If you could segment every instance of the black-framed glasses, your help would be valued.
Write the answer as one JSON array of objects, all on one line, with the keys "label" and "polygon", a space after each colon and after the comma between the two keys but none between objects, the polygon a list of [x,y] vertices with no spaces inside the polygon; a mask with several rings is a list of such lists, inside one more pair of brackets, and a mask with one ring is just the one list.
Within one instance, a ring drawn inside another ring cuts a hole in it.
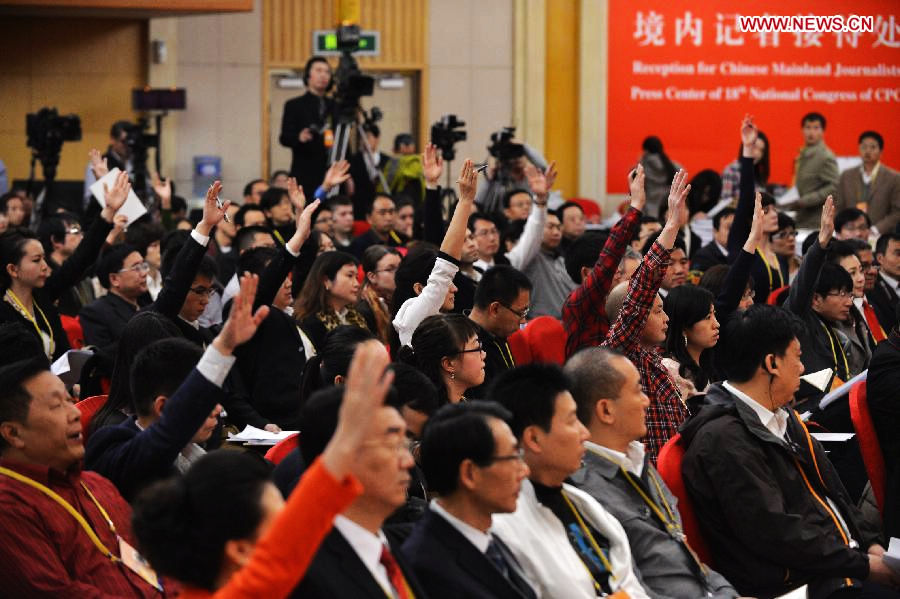
[{"label": "black-framed glasses", "polygon": [[519,461],[524,462],[525,450],[521,447],[516,449],[514,454],[502,456],[493,456],[487,461],[485,465],[488,466],[493,464],[497,462],[514,461]]},{"label": "black-framed glasses", "polygon": [[827,293],[826,292],[826,296],[833,296],[838,297],[841,299],[845,299],[852,296],[852,292],[849,292],[845,290],[839,291],[834,291]]},{"label": "black-framed glasses", "polygon": [[480,343],[474,348],[470,349],[466,349],[460,350],[454,353],[453,355],[460,354],[480,352],[484,351],[483,347]]},{"label": "black-framed glasses", "polygon": [[198,287],[193,287],[188,290],[195,294],[200,295],[211,296],[215,290],[215,287],[210,287],[196,286]]},{"label": "black-framed glasses", "polygon": [[150,267],[147,261],[137,263],[132,266],[120,269],[119,269],[118,273],[123,273],[131,271],[136,272],[149,272]]},{"label": "black-framed glasses", "polygon": [[795,231],[781,231],[774,234],[773,237],[775,239],[795,239],[799,234]]},{"label": "black-framed glasses", "polygon": [[515,315],[521,320],[526,320],[531,309],[527,307],[521,311],[517,311],[510,306],[502,302],[498,302],[498,304],[505,308],[509,311]]}]

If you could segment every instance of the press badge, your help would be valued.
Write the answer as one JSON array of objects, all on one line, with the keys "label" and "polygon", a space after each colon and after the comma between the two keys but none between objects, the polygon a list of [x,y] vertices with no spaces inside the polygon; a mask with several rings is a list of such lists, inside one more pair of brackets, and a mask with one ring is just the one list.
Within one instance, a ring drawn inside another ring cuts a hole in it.
[{"label": "press badge", "polygon": [[118,536],[120,558],[123,564],[159,591],[163,593],[163,588],[159,581],[158,576],[149,564],[138,551],[122,538]]}]

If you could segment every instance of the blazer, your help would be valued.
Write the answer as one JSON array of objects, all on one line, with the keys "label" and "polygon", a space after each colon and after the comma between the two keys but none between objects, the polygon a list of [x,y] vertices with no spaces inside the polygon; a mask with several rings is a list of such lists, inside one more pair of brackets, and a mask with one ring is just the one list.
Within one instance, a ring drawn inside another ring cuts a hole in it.
[{"label": "blazer", "polygon": [[900,221],[900,173],[880,163],[875,180],[871,183],[867,194],[862,179],[862,165],[843,172],[840,177],[835,198],[835,207],[836,211],[846,208],[855,208],[859,204],[863,204],[874,227],[882,234],[892,231]]},{"label": "blazer", "polygon": [[836,192],[839,173],[836,159],[832,151],[826,146],[823,141],[815,145],[802,148],[795,159],[795,182],[799,198],[793,207],[796,211],[795,220],[798,228],[817,229],[820,222],[822,206],[828,196]]},{"label": "blazer", "polygon": [[168,476],[178,455],[191,440],[217,403],[222,403],[225,394],[222,389],[208,380],[195,368],[167,402],[159,419],[141,432],[131,418],[116,426],[104,427],[96,431],[89,437],[85,454],[85,469],[94,470],[112,481],[126,500],[132,501],[140,490],[151,483]]},{"label": "blazer", "polygon": [[883,330],[887,332],[895,328],[898,324],[896,313],[896,309],[898,298],[897,293],[891,289],[887,281],[880,276],[877,276],[874,288],[866,293],[867,300],[870,303]]},{"label": "blazer", "polygon": [[[328,165],[328,150],[324,144],[323,130],[333,125],[335,106],[335,101],[328,97],[322,98],[308,92],[285,102],[279,139],[280,144],[292,150],[290,173],[304,189],[308,197],[312,197],[313,193],[322,182]],[[313,138],[307,142],[300,142],[299,137],[301,131],[306,128],[313,129]]]},{"label": "blazer", "polygon": [[[367,599],[386,599],[385,591],[376,581],[349,543],[337,529],[333,529],[325,539],[301,582],[290,596],[297,599],[329,599],[342,598]],[[399,547],[396,543],[391,551],[416,598],[425,599],[428,595],[418,582],[411,567],[407,564]]]},{"label": "blazer", "polygon": [[703,272],[715,265],[721,264],[726,266],[728,262],[728,257],[721,251],[715,241],[712,241],[696,251],[692,259],[691,269]]},{"label": "blazer", "polygon": [[[442,516],[429,508],[415,526],[411,535],[403,544],[401,551],[431,598],[456,599],[462,597],[509,599],[535,598],[536,594],[524,595],[511,584],[484,554],[480,551]],[[512,554],[499,538],[494,537],[513,569],[519,567]],[[515,575],[527,582],[526,574],[519,568]]]},{"label": "blazer", "polygon": [[79,317],[84,333],[85,343],[102,349],[113,350],[121,337],[129,320],[137,313],[138,308],[121,297],[113,293],[109,293],[82,307]]}]

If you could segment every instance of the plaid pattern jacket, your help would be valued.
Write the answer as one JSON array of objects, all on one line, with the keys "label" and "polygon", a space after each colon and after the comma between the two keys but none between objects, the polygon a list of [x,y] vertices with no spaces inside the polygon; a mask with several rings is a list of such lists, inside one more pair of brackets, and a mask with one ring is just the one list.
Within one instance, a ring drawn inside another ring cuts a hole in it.
[{"label": "plaid pattern jacket", "polygon": [[659,450],[676,432],[689,413],[668,371],[661,363],[661,356],[658,350],[651,351],[641,346],[640,337],[669,262],[670,251],[666,250],[658,242],[653,244],[633,276],[623,306],[606,339],[603,346],[618,350],[632,361],[640,373],[642,386],[650,401],[646,420],[648,434],[644,441],[650,461],[655,465]]},{"label": "plaid pattern jacket", "polygon": [[605,304],[614,276],[629,243],[639,228],[641,212],[634,208],[630,208],[611,230],[597,261],[580,286],[574,289],[563,304],[562,311],[562,318],[567,337],[565,352],[567,359],[581,348],[600,345],[606,337],[609,330],[609,319],[605,309]]}]

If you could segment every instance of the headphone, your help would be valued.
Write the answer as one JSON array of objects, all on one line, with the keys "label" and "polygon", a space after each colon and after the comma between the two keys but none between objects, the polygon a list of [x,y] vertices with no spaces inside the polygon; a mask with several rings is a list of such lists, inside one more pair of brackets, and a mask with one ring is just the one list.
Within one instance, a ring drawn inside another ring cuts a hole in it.
[{"label": "headphone", "polygon": [[334,74],[328,61],[323,56],[314,55],[308,59],[305,65],[302,79],[306,87],[309,87],[308,81],[313,64],[320,62],[325,64],[329,67],[330,75],[330,79],[325,91],[327,92],[331,90],[334,84]]}]

